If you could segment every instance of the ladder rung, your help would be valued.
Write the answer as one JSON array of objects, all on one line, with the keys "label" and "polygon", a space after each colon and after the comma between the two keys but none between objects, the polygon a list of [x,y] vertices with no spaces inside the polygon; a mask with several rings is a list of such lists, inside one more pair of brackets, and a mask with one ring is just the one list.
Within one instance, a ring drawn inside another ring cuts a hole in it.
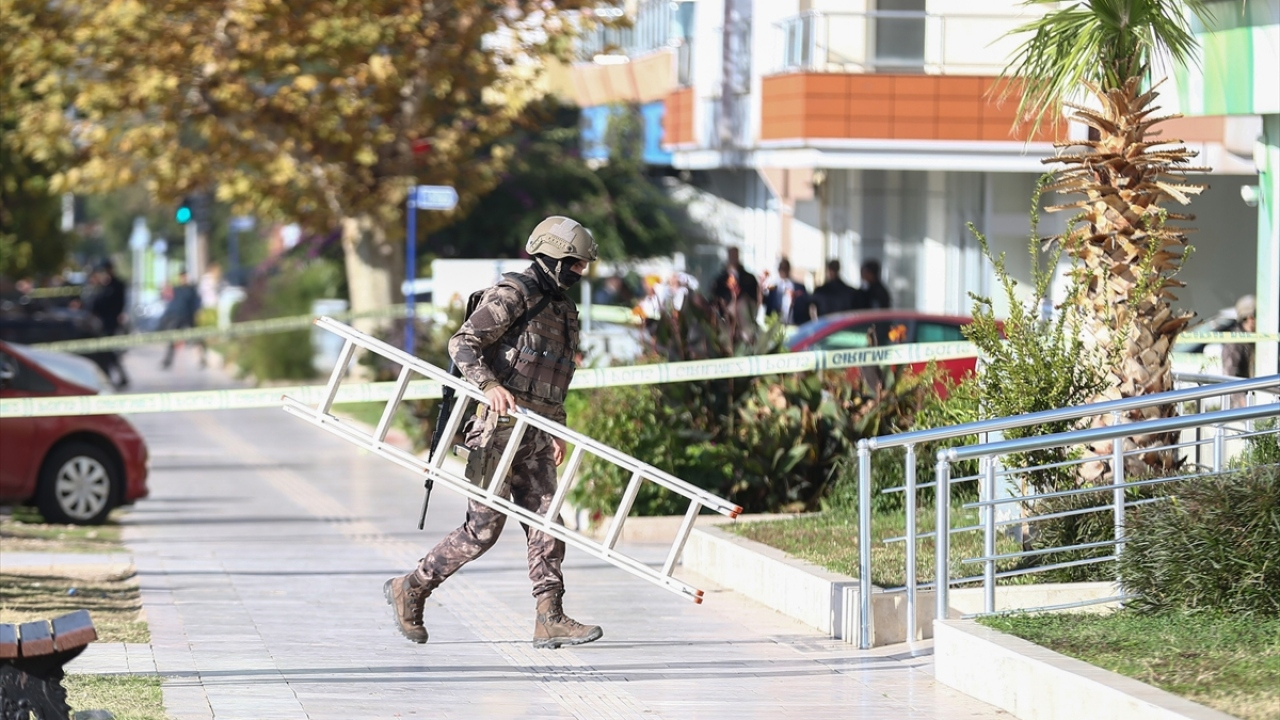
[{"label": "ladder rung", "polygon": [[514,426],[489,485],[488,491],[493,494],[498,495],[503,482],[510,471],[511,466],[518,451],[528,425],[523,417],[516,417]]},{"label": "ladder rung", "polygon": [[412,376],[412,369],[406,364],[401,369],[393,390],[392,396],[387,403],[375,431],[374,438],[380,442],[384,441],[392,423],[397,409],[403,397]]},{"label": "ladder rung", "polygon": [[670,577],[691,531],[701,508],[699,503],[695,498],[690,504],[675,538],[667,558],[664,564],[662,574],[665,576]]},{"label": "ladder rung", "polygon": [[614,548],[621,533],[622,527],[638,493],[643,477],[638,470],[633,473],[611,524],[605,542],[605,547],[610,550]]},{"label": "ladder rung", "polygon": [[433,448],[430,462],[431,466],[438,468],[442,467],[450,448],[450,444],[461,426],[464,415],[469,403],[467,397],[463,396],[454,398],[454,407],[447,420],[444,430],[441,434],[438,446]]},{"label": "ladder rung", "polygon": [[356,345],[352,339],[348,338],[345,342],[339,354],[337,362],[332,372],[320,405],[316,409],[319,414],[328,414],[339,390],[339,386],[355,350]]},{"label": "ladder rung", "polygon": [[581,445],[575,445],[564,471],[561,475],[558,486],[546,515],[548,520],[553,521],[557,519],[565,498],[573,483],[586,449]]}]

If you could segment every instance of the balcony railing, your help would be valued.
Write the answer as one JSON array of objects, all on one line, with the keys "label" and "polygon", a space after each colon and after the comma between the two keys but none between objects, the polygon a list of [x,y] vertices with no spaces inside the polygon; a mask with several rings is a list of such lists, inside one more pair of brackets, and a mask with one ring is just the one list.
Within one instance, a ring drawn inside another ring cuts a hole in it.
[{"label": "balcony railing", "polygon": [[811,11],[787,19],[776,26],[775,72],[913,73],[977,75],[996,75],[1006,64],[1021,40],[1006,34],[1032,19],[1031,15],[937,15],[922,11],[885,11],[834,13]]}]

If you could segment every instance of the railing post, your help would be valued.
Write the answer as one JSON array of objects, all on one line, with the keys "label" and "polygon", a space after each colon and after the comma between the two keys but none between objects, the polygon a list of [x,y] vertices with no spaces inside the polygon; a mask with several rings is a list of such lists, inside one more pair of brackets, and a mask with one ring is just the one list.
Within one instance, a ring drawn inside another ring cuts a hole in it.
[{"label": "railing post", "polygon": [[981,458],[980,464],[983,474],[981,493],[982,500],[988,504],[982,506],[982,523],[984,535],[984,554],[987,558],[984,562],[984,608],[987,613],[995,613],[996,571],[996,563],[993,558],[996,550],[995,505],[991,504],[995,499],[996,465],[994,457]]},{"label": "railing post", "polygon": [[917,587],[916,562],[917,544],[917,489],[916,455],[914,443],[905,446],[905,465],[906,553],[906,565],[905,569],[907,614],[906,623],[908,642],[916,642],[916,609]]},{"label": "railing post", "polygon": [[871,450],[866,439],[859,441],[857,450],[859,479],[858,483],[859,547],[859,645],[860,649],[871,649],[873,638],[871,563]]},{"label": "railing post", "polygon": [[[1125,509],[1125,494],[1123,486],[1125,479],[1125,437],[1118,437],[1113,439],[1112,460],[1113,488],[1113,520],[1117,555],[1123,548]],[[1121,412],[1112,412],[1112,425],[1117,426],[1124,421]]]},{"label": "railing post", "polygon": [[1222,423],[1214,426],[1213,451],[1213,473],[1222,473],[1225,451],[1225,439],[1224,435],[1225,427]]},{"label": "railing post", "polygon": [[936,477],[935,498],[936,523],[935,532],[935,577],[936,619],[947,619],[949,610],[948,596],[949,586],[949,528],[950,522],[949,503],[950,463],[945,460],[939,460],[936,465],[935,472]]}]

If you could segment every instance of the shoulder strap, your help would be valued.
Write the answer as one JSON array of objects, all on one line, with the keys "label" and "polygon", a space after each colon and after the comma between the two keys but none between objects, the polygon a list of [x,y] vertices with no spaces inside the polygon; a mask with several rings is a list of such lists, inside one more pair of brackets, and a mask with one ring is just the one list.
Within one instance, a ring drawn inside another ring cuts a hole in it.
[{"label": "shoulder strap", "polygon": [[552,300],[551,295],[542,291],[532,279],[520,273],[505,273],[503,279],[521,290],[526,299],[536,294],[540,294],[540,298],[531,309],[527,307],[525,312],[517,324],[513,324],[510,330],[522,332],[529,322],[546,308]]}]

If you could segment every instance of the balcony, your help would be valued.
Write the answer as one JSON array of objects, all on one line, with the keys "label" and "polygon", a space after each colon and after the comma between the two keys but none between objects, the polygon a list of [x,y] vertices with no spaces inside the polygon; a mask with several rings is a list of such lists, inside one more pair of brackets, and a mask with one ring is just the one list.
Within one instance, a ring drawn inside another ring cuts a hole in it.
[{"label": "balcony", "polygon": [[881,11],[842,14],[810,12],[786,20],[777,26],[780,33],[775,73],[762,79],[760,138],[762,147],[814,140],[1041,141],[1059,140],[1066,131],[1065,123],[1056,129],[1045,126],[1032,138],[1026,125],[1015,129],[1017,100],[1011,97],[1001,103],[998,76],[1018,42],[1004,35],[1030,19],[1024,15],[936,15],[921,11]]},{"label": "balcony", "polygon": [[926,11],[884,11],[836,13],[811,11],[787,19],[775,26],[776,63],[774,72],[902,73],[977,75],[998,75],[1020,42],[1006,34],[1035,17],[1028,14],[933,14]]}]

